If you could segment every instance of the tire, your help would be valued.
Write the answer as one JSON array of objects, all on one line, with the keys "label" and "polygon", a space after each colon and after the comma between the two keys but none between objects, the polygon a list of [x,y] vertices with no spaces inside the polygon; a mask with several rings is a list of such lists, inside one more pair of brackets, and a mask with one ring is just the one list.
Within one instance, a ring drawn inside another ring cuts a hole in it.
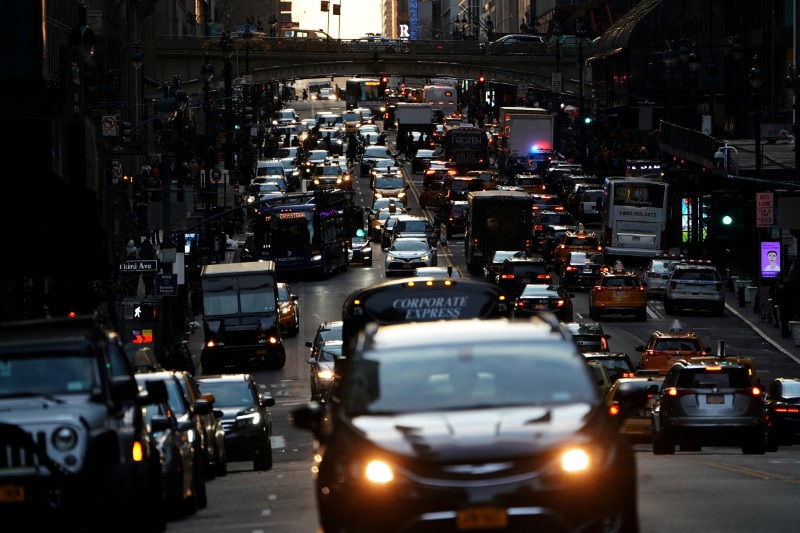
[{"label": "tire", "polygon": [[655,455],[659,455],[666,454],[670,455],[674,454],[675,449],[675,445],[669,436],[664,434],[663,430],[655,433],[654,432],[652,448]]},{"label": "tire", "polygon": [[274,361],[272,362],[271,369],[277,370],[281,369],[285,366],[286,360],[286,354],[284,346],[281,344],[277,350],[277,354]]},{"label": "tire", "polygon": [[667,314],[675,314],[675,307],[673,303],[665,299],[664,301],[664,305],[665,311]]},{"label": "tire", "polygon": [[[222,477],[226,476],[228,472],[227,457],[223,444],[223,449],[220,454],[216,456],[215,466],[216,468],[216,474],[218,477]],[[214,452],[219,454],[219,449]]]},{"label": "tire", "polygon": [[766,453],[767,449],[767,439],[765,433],[759,432],[748,440],[742,447],[743,454],[748,455],[762,455]]},{"label": "tire", "polygon": [[208,503],[206,487],[206,478],[202,475],[197,475],[195,481],[195,485],[194,489],[196,500],[197,508],[202,509],[206,508]]},{"label": "tire", "polygon": [[271,442],[270,443],[269,437],[266,437],[266,443],[264,449],[254,457],[253,464],[255,471],[263,471],[270,470],[273,465]]},{"label": "tire", "polygon": [[364,261],[364,266],[366,266],[371,267],[372,265],[373,264],[371,258],[369,261],[365,262]]},{"label": "tire", "polygon": [[295,320],[293,325],[289,329],[287,333],[289,337],[295,337],[298,335],[300,327],[299,322],[299,316],[295,314]]},{"label": "tire", "polygon": [[636,316],[638,321],[647,321],[647,312],[646,307],[637,312]]}]

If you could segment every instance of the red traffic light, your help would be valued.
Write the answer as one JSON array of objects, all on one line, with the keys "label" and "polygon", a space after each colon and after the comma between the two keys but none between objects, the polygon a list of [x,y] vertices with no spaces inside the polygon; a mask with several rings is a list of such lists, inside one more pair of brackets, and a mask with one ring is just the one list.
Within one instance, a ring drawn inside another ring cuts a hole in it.
[{"label": "red traffic light", "polygon": [[388,77],[384,76],[381,79],[381,83],[388,83],[389,80]]},{"label": "red traffic light", "polygon": [[478,83],[482,83],[481,84],[485,82],[485,78],[482,74],[478,79]]}]

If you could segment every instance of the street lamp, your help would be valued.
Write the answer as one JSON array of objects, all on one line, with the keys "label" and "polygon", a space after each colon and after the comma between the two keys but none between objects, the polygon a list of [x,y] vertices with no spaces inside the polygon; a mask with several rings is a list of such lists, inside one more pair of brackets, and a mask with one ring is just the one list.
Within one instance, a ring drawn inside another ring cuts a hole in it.
[{"label": "street lamp", "polygon": [[761,140],[761,121],[760,96],[761,90],[764,80],[763,72],[758,66],[758,57],[756,54],[753,59],[753,66],[748,73],[748,80],[754,91],[755,115],[755,144],[754,148],[756,169],[756,177],[761,178],[762,163]]},{"label": "street lamp", "polygon": [[797,150],[798,138],[798,134],[800,134],[800,124],[798,124],[798,114],[800,111],[800,77],[794,64],[789,64],[789,72],[783,83],[784,88],[793,96],[793,121],[792,130],[795,148],[795,174],[800,170],[800,151]]}]

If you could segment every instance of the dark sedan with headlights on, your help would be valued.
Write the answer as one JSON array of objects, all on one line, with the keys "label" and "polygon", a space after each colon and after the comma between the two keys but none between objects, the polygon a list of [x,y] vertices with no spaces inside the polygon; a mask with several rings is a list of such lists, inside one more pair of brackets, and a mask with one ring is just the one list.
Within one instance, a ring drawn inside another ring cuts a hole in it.
[{"label": "dark sedan with headlights on", "polygon": [[571,322],[573,318],[573,304],[571,299],[574,295],[567,293],[562,287],[557,285],[527,284],[515,302],[514,309],[514,316],[518,318],[534,316],[547,312],[553,313],[562,322]]},{"label": "dark sedan with headlights on", "polygon": [[215,398],[215,406],[223,412],[222,423],[225,433],[225,446],[229,461],[253,461],[253,468],[258,471],[269,470],[273,464],[271,441],[272,431],[271,411],[268,409],[276,403],[273,397],[259,393],[255,380],[250,374],[223,374],[221,375],[208,375],[196,379],[197,383],[203,393],[213,394]]},{"label": "dark sedan with headlights on", "polygon": [[602,531],[611,523],[618,532],[638,531],[636,460],[630,447],[608,415],[587,364],[552,316],[522,322],[504,318],[490,319],[443,320],[367,327],[343,369],[336,364],[337,394],[328,404],[313,401],[290,412],[295,426],[311,430],[321,444],[314,483],[320,522],[323,531],[460,531],[464,530],[519,531]]}]

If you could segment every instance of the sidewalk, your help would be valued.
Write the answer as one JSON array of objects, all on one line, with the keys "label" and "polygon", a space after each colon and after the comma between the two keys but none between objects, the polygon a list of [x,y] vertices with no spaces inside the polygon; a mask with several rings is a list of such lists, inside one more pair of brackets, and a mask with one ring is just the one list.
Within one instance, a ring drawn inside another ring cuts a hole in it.
[{"label": "sidewalk", "polygon": [[728,312],[741,320],[765,341],[771,345],[777,350],[789,357],[800,365],[800,347],[796,346],[791,336],[787,338],[782,337],[780,325],[773,322],[762,321],[761,313],[754,311],[754,302],[749,302],[745,303],[744,307],[739,307],[736,294],[732,291],[728,290],[726,296],[726,308]]}]

